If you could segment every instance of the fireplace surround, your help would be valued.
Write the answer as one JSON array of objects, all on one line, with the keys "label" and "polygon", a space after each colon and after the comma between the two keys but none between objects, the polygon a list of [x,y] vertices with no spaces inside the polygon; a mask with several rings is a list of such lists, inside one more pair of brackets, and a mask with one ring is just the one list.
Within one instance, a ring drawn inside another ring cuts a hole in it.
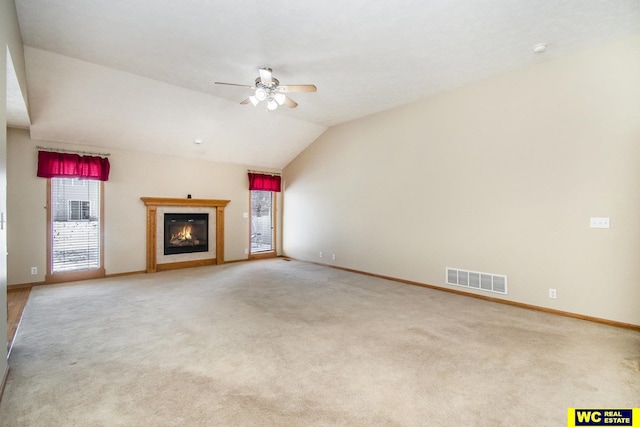
[{"label": "fireplace surround", "polygon": [[[213,199],[193,199],[140,197],[147,209],[147,228],[146,272],[151,273],[165,270],[198,266],[224,264],[224,209],[230,201]],[[158,237],[164,229],[164,222],[160,214],[178,210],[183,214],[185,209],[196,213],[209,210],[211,220],[208,226],[211,230],[211,234],[215,234],[214,241],[209,241],[209,252],[213,251],[212,244],[215,249],[215,254],[202,259],[172,262],[170,258],[174,257],[179,258],[180,254],[163,256],[164,239]]]}]

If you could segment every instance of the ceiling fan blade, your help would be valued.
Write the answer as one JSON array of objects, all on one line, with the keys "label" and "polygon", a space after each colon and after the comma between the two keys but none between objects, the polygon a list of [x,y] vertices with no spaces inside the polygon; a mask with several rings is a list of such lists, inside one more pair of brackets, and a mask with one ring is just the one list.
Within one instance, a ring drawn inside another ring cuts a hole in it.
[{"label": "ceiling fan blade", "polygon": [[235,86],[248,88],[253,89],[255,89],[255,87],[248,85],[238,84],[230,83],[218,82],[214,82],[214,84],[223,85]]},{"label": "ceiling fan blade", "polygon": [[248,98],[240,102],[240,104],[248,104],[250,103],[250,99]]},{"label": "ceiling fan blade", "polygon": [[269,68],[260,68],[259,70],[261,82],[264,84],[268,85],[272,83],[272,70]]},{"label": "ceiling fan blade", "polygon": [[298,106],[298,105],[299,104],[290,98],[285,96],[284,103],[284,105],[286,105],[291,108],[294,108]]},{"label": "ceiling fan blade", "polygon": [[284,93],[299,92],[316,92],[317,90],[316,85],[307,84],[305,85],[279,85],[278,88],[280,90]]}]

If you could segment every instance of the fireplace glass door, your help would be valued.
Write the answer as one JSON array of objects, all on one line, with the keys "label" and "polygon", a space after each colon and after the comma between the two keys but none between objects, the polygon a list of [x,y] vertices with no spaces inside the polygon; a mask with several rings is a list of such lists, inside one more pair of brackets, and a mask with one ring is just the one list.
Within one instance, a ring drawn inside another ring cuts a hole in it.
[{"label": "fireplace glass door", "polygon": [[208,243],[209,225],[209,213],[164,213],[164,255],[180,254],[198,252],[207,252],[209,249]]}]

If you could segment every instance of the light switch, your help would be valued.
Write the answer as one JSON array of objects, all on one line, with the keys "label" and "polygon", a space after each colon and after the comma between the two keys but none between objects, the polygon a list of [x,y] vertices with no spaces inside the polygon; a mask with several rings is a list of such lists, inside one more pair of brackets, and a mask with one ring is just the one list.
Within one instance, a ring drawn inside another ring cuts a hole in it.
[{"label": "light switch", "polygon": [[606,217],[591,217],[590,220],[590,227],[593,228],[610,228],[610,218]]}]

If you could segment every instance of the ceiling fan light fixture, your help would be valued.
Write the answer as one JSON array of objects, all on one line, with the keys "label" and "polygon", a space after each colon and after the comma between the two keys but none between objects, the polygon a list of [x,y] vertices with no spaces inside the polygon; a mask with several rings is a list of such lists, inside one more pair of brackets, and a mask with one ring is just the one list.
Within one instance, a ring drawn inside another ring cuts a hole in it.
[{"label": "ceiling fan light fixture", "polygon": [[276,93],[274,96],[274,100],[280,105],[283,105],[285,101],[286,97],[284,94],[280,93]]},{"label": "ceiling fan light fixture", "polygon": [[249,95],[249,100],[253,106],[257,106],[260,101],[258,100],[256,96],[251,95],[250,97]]},{"label": "ceiling fan light fixture", "polygon": [[271,111],[277,109],[278,105],[278,103],[271,97],[270,97],[267,103],[267,109]]},{"label": "ceiling fan light fixture", "polygon": [[262,101],[266,99],[267,98],[267,94],[266,90],[260,87],[256,89],[255,94],[255,99],[256,97],[258,101]]}]

